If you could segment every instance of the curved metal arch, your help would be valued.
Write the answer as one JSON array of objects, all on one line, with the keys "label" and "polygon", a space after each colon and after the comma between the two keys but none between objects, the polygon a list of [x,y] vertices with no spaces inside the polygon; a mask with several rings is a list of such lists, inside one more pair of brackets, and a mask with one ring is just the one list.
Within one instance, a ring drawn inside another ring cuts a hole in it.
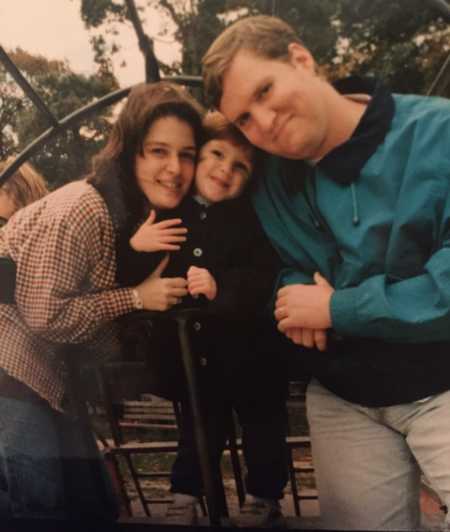
[{"label": "curved metal arch", "polygon": [[430,5],[430,7],[432,7],[438,10],[445,19],[445,20],[450,21],[450,7],[447,1],[448,0],[427,0],[427,1]]},{"label": "curved metal arch", "polygon": [[[33,102],[49,119],[54,125],[49,128],[33,141],[21,152],[16,157],[5,169],[0,175],[0,186],[25,162],[37,152],[43,145],[66,129],[78,123],[99,110],[114,104],[126,97],[132,88],[132,86],[115,91],[81,108],[58,121],[51,113],[9,58],[17,73],[23,80],[20,85]],[[200,76],[172,76],[163,79],[189,86],[201,86],[202,80]],[[3,50],[0,46],[0,56]]]},{"label": "curved metal arch", "polygon": [[[36,92],[8,55],[1,45],[0,47],[0,59],[9,73],[40,112],[44,114],[51,126],[27,146],[0,174],[0,186],[25,162],[31,157],[46,143],[61,132],[101,109],[117,102],[127,96],[132,87],[120,89],[109,94],[87,105],[59,120],[54,115],[42,99]],[[145,58],[145,78],[148,82],[161,80],[158,61],[154,53],[152,39],[145,34],[133,0],[125,0],[131,21],[138,36],[139,46]],[[190,86],[201,86],[201,76],[172,76],[163,79]]]}]

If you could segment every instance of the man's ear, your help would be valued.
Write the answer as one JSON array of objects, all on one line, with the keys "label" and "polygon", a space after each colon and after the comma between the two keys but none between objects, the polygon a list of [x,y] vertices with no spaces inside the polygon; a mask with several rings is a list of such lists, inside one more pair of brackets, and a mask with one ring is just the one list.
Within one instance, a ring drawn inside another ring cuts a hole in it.
[{"label": "man's ear", "polygon": [[289,62],[295,67],[299,66],[304,68],[312,72],[316,72],[316,66],[315,61],[311,53],[305,47],[298,43],[293,42],[288,45]]}]

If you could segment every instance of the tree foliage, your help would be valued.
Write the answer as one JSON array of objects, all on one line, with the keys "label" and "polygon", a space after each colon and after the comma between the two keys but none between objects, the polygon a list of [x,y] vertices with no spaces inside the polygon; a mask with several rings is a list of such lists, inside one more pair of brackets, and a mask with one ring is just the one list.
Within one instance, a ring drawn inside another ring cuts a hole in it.
[{"label": "tree foliage", "polygon": [[[155,36],[156,24],[151,21],[156,9],[167,23],[158,35],[167,35],[170,27],[175,27],[174,39],[183,46],[180,60],[170,65],[161,64],[162,71],[166,74],[181,73],[195,75],[200,73],[200,60],[210,43],[227,24],[239,17],[259,13],[272,14],[273,9],[277,6],[276,14],[291,24],[332,78],[352,73],[363,74],[373,74],[385,78],[396,91],[426,93],[450,51],[450,33],[447,25],[440,17],[440,12],[429,3],[422,0],[312,0],[279,0],[275,3],[270,0],[136,0],[138,9],[151,34]],[[128,16],[124,3],[117,0],[81,0],[81,14],[88,28],[102,28],[113,33],[112,26],[125,22]],[[118,51],[114,36],[110,35],[110,50]]]},{"label": "tree foliage", "polygon": [[[18,48],[8,52],[11,58],[56,118],[61,119],[69,114],[117,88],[117,82],[110,72],[101,71],[95,75],[87,76],[74,73],[67,62],[50,60],[44,57],[31,54]],[[79,177],[86,172],[90,158],[102,145],[109,127],[108,118],[110,111],[106,110],[100,115],[95,116],[62,132],[52,141],[45,145],[31,161],[47,179],[52,186],[57,186]],[[38,110],[24,94],[1,64],[0,67],[0,125],[2,133],[0,143],[0,158],[19,152],[51,126],[47,117]]]},{"label": "tree foliage", "polygon": [[364,75],[369,74],[380,76],[387,80],[396,91],[426,93],[450,51],[450,27],[440,16],[440,12],[422,0],[395,0],[388,2],[381,0],[339,0],[339,10],[334,20],[338,22],[340,42],[348,42],[346,49],[341,51],[338,64],[344,66],[346,70]]},{"label": "tree foliage", "polygon": [[[276,14],[291,24],[331,78],[341,77],[351,73],[376,75],[385,78],[396,91],[426,93],[450,53],[450,29],[430,3],[423,0],[293,0],[201,0],[79,0],[80,16],[91,33],[91,40],[99,72],[89,77],[74,73],[66,62],[50,60],[18,49],[10,52],[12,58],[57,118],[61,118],[118,87],[113,71],[112,58],[120,49],[117,39],[119,29],[122,24],[132,25],[138,37],[138,25],[133,21],[128,8],[132,4],[137,10],[140,25],[150,36],[166,38],[170,35],[181,47],[180,59],[171,64],[159,63],[163,74],[200,74],[201,58],[212,41],[228,24],[241,17],[259,13],[271,14],[276,6]],[[62,132],[53,142],[47,144],[32,161],[51,183],[58,185],[82,175],[86,171],[89,159],[101,146],[109,129],[108,110]],[[5,69],[0,64],[0,159],[18,152],[49,127],[47,120],[22,93]],[[440,94],[450,97],[450,73],[447,71],[446,81],[440,85]]]}]

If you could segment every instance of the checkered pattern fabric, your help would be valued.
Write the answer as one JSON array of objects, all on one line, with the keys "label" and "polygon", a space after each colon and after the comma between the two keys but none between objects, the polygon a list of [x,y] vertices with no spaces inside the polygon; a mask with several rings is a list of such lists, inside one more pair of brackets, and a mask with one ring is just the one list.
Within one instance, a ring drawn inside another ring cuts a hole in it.
[{"label": "checkered pattern fabric", "polygon": [[114,344],[114,327],[112,320],[134,309],[131,288],[118,288],[115,281],[115,254],[113,226],[105,203],[96,190],[84,181],[77,181],[63,187],[16,213],[0,231],[0,255],[10,256],[17,264],[16,305],[0,304],[0,366],[10,375],[28,386],[49,402],[54,409],[62,410],[61,402],[64,394],[64,369],[57,355],[59,346],[65,343],[89,344],[90,352],[103,356]]}]

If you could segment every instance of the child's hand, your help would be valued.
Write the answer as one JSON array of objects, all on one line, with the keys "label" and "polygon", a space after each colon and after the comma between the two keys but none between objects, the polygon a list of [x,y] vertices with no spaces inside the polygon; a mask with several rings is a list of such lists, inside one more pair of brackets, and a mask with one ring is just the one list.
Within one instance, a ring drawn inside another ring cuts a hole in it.
[{"label": "child's hand", "polygon": [[175,227],[182,223],[182,219],[170,219],[155,223],[156,211],[152,209],[148,218],[138,229],[130,239],[130,246],[135,250],[140,252],[167,251],[175,251],[180,249],[179,243],[186,241],[185,235],[188,230],[184,227]]},{"label": "child's hand", "polygon": [[217,296],[217,284],[214,278],[207,269],[191,266],[187,273],[188,291],[190,295],[194,297],[202,294],[206,296],[208,300],[212,301]]}]

